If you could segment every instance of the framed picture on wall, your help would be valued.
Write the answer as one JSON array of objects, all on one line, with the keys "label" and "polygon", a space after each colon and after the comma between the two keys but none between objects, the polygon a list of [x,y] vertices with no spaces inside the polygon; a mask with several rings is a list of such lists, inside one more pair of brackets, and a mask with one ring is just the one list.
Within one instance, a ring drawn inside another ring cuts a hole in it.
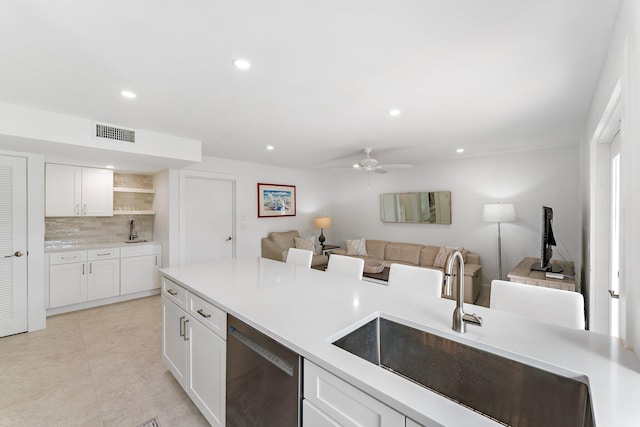
[{"label": "framed picture on wall", "polygon": [[296,187],[289,185],[258,183],[258,217],[271,217],[296,216]]}]

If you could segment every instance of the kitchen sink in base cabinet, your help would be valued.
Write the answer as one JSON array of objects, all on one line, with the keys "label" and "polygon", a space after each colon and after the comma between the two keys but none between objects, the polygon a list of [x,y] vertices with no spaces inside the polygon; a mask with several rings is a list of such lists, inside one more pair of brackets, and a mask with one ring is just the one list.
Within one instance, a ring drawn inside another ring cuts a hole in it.
[{"label": "kitchen sink in base cabinet", "polygon": [[189,294],[185,289],[165,278],[162,285],[163,335],[162,350],[163,361],[210,424],[214,426],[225,426],[226,393],[226,313],[194,295]]}]

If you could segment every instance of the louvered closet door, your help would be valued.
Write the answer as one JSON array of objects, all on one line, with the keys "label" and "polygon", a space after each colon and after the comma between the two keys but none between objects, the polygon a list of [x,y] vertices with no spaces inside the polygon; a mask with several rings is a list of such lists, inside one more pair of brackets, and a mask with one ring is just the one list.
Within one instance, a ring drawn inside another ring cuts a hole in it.
[{"label": "louvered closet door", "polygon": [[27,212],[26,197],[26,158],[7,156],[0,156],[0,337],[27,331],[28,325],[27,300],[27,229],[26,216]]}]

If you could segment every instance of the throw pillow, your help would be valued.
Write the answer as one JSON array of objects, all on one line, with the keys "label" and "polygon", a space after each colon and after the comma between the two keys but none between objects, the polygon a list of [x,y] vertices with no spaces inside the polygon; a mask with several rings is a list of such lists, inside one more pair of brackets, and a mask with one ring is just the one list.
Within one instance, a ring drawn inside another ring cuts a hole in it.
[{"label": "throw pillow", "polygon": [[444,268],[451,254],[456,251],[463,251],[463,247],[440,247],[439,251],[435,258],[434,263],[434,267],[440,268]]},{"label": "throw pillow", "polygon": [[300,238],[295,237],[297,238],[294,238],[295,246],[298,249],[309,250],[315,253],[315,246],[314,241],[315,241],[314,237]]},{"label": "throw pillow", "polygon": [[347,255],[354,255],[367,256],[366,245],[366,240],[364,238],[360,239],[346,240],[347,251]]}]

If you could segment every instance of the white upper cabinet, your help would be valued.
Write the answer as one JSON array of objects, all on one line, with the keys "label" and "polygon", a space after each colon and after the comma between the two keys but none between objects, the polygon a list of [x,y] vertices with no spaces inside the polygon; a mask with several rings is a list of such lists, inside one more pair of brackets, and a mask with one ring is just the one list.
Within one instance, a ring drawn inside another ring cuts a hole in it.
[{"label": "white upper cabinet", "polygon": [[46,217],[88,216],[113,216],[113,171],[107,169],[89,168],[76,166],[55,164],[46,164]]}]

